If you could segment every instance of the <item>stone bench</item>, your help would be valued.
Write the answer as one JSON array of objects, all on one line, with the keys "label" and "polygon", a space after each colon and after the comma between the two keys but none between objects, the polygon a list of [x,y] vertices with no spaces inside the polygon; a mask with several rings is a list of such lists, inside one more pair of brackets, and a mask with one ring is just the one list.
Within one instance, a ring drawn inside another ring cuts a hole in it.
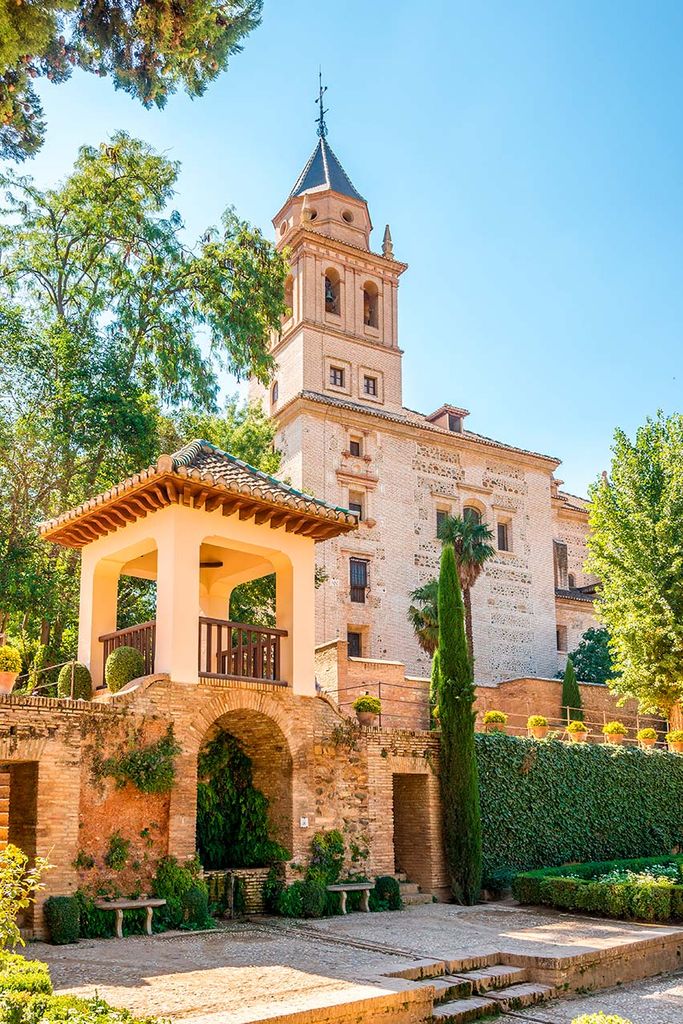
[{"label": "stone bench", "polygon": [[374,887],[374,881],[367,881],[365,882],[354,882],[334,884],[326,887],[328,892],[338,892],[340,895],[340,906],[342,914],[346,914],[347,893],[358,891],[362,893],[360,910],[363,912],[369,912],[369,893]]},{"label": "stone bench", "polygon": [[94,905],[100,910],[113,910],[116,915],[115,929],[117,938],[122,938],[123,910],[129,910],[146,909],[145,931],[147,935],[152,935],[152,921],[154,908],[166,905],[166,899],[150,898],[132,899],[96,900]]}]

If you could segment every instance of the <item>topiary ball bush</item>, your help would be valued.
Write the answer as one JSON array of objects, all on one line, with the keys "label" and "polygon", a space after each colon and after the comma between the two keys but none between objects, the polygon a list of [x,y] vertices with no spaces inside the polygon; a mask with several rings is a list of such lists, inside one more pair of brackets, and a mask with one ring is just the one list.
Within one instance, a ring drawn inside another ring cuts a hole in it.
[{"label": "topiary ball bush", "polygon": [[381,876],[376,879],[374,888],[370,893],[370,907],[374,910],[389,910],[393,911],[402,909],[403,904],[402,901],[399,882],[393,876]]},{"label": "topiary ball bush", "polygon": [[9,645],[0,645],[0,672],[6,672],[18,674],[21,670],[22,664],[21,654],[17,649]]},{"label": "topiary ball bush", "polygon": [[301,908],[302,916],[306,918],[319,918],[325,915],[327,899],[327,891],[325,879],[319,876],[309,876],[303,883],[301,890]]},{"label": "topiary ball bush", "polygon": [[191,928],[197,929],[211,927],[212,921],[209,912],[208,886],[198,880],[185,894],[183,902],[185,922]]},{"label": "topiary ball bush", "polygon": [[142,653],[135,648],[123,646],[111,652],[106,661],[105,670],[105,681],[108,688],[112,693],[116,693],[131,681],[145,675],[145,665]]},{"label": "topiary ball bush", "polygon": [[59,673],[57,684],[58,696],[64,698],[72,698],[72,669],[73,671],[73,699],[88,700],[92,699],[92,678],[87,666],[75,662],[64,665]]},{"label": "topiary ball bush", "polygon": [[44,905],[44,915],[50,934],[50,941],[56,945],[72,944],[78,942],[80,935],[80,908],[78,899],[74,896],[52,896],[47,899]]}]

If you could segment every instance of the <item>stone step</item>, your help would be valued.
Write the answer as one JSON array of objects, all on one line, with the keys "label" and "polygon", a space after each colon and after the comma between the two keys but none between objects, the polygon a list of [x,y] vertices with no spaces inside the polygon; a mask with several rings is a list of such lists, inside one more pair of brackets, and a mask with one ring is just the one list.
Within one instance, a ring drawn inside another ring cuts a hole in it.
[{"label": "stone step", "polygon": [[401,881],[399,884],[400,891],[402,896],[409,893],[418,893],[421,889],[417,883],[405,881]]},{"label": "stone step", "polygon": [[401,894],[403,903],[406,906],[428,904],[432,903],[433,899],[431,894],[417,892],[413,893]]},{"label": "stone step", "polygon": [[491,991],[495,989],[504,989],[514,985],[528,982],[529,972],[524,968],[499,964],[493,965],[464,972],[450,972],[450,976],[469,983],[472,987],[472,991],[477,994]]},{"label": "stone step", "polygon": [[407,876],[405,873],[398,872],[390,876],[394,878],[399,882],[407,882]]},{"label": "stone step", "polygon": [[501,1004],[493,999],[477,995],[467,998],[454,1000],[435,1007],[432,1016],[432,1021],[445,1022],[452,1024],[466,1024],[484,1017],[497,1016],[501,1011]]},{"label": "stone step", "polygon": [[556,994],[553,987],[545,985],[526,982],[528,983],[516,984],[488,992],[488,997],[497,1002],[503,1011],[512,1011],[535,1005],[551,998]]}]

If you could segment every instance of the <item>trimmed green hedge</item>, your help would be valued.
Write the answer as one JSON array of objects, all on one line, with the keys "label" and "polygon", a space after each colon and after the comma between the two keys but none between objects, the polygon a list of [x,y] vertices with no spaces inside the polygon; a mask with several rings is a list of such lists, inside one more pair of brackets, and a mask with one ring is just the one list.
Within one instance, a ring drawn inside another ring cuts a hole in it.
[{"label": "trimmed green hedge", "polygon": [[[610,917],[648,921],[683,921],[683,855],[567,865],[522,873],[512,879],[512,893],[523,904],[551,906],[558,909],[595,913]],[[661,883],[655,881],[602,881],[602,877],[613,870],[627,870],[639,872],[651,866],[677,865],[681,884]]]},{"label": "trimmed green hedge", "polygon": [[496,888],[490,880],[518,872],[571,861],[582,862],[669,854],[678,845],[683,845],[683,757],[658,750],[650,751],[604,744],[571,744],[553,740],[535,740],[499,734],[476,734],[479,773],[486,888]]},{"label": "trimmed green hedge", "polygon": [[52,986],[47,965],[41,961],[30,961],[19,955],[0,949],[0,993],[13,992],[26,992],[36,994],[52,994]]}]

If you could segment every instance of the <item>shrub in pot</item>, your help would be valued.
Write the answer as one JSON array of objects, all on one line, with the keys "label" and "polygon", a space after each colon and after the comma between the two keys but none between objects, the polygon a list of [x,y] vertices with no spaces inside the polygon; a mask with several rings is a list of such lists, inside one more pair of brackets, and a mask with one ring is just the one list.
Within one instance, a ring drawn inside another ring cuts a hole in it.
[{"label": "shrub in pot", "polygon": [[498,710],[491,709],[484,713],[483,720],[485,731],[490,733],[497,732],[505,733],[506,729],[506,725],[508,718],[507,714]]},{"label": "shrub in pot", "polygon": [[607,741],[613,744],[622,744],[625,738],[628,734],[628,730],[624,724],[618,721],[614,721],[604,724],[602,731]]},{"label": "shrub in pot", "polygon": [[352,706],[356,713],[359,723],[364,726],[372,726],[381,711],[381,701],[377,698],[367,693],[355,699]]},{"label": "shrub in pot", "polygon": [[90,700],[92,696],[92,678],[88,668],[84,665],[73,661],[63,666],[59,673],[57,684],[57,692],[59,697],[80,700]]},{"label": "shrub in pot", "polygon": [[666,739],[668,743],[670,751],[678,753],[683,753],[683,730],[678,729],[676,730],[672,730],[666,734]]},{"label": "shrub in pot", "polygon": [[540,715],[531,715],[527,721],[527,727],[530,733],[534,738],[541,739],[546,738],[549,729],[547,717]]},{"label": "shrub in pot", "polygon": [[637,738],[641,747],[646,748],[650,748],[654,747],[657,741],[657,733],[655,729],[650,727],[646,727],[639,730],[637,734]]},{"label": "shrub in pot", "polygon": [[105,681],[108,688],[112,693],[116,693],[131,681],[144,675],[145,671],[144,657],[140,651],[132,647],[122,646],[111,652],[107,659],[105,667]]},{"label": "shrub in pot", "polygon": [[0,646],[0,693],[10,693],[13,687],[17,677],[21,670],[22,664],[20,652],[15,648],[9,645]]},{"label": "shrub in pot", "polygon": [[567,732],[571,741],[573,742],[580,743],[586,742],[589,731],[588,727],[583,721],[577,720],[569,721],[567,728]]}]

